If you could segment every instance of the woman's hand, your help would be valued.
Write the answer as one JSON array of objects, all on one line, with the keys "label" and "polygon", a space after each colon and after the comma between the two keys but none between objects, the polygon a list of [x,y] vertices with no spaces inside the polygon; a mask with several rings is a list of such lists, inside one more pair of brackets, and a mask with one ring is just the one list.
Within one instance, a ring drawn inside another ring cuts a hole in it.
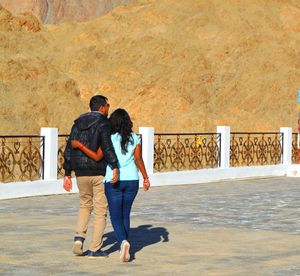
[{"label": "woman's hand", "polygon": [[74,148],[80,148],[81,144],[78,140],[71,140],[72,148],[76,149]]},{"label": "woman's hand", "polygon": [[114,185],[115,184],[119,181],[119,177],[118,174],[119,172],[117,168],[116,168],[114,169],[113,170],[113,176],[110,182]]},{"label": "woman's hand", "polygon": [[148,191],[148,189],[149,189],[151,185],[149,179],[150,178],[146,178],[145,180],[144,178],[143,185],[144,191]]}]

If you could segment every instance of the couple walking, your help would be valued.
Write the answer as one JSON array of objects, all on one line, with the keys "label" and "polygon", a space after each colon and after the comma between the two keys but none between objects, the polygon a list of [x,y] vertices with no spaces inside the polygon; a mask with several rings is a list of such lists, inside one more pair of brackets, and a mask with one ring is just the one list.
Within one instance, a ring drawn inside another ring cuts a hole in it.
[{"label": "couple walking", "polygon": [[66,191],[72,190],[71,171],[75,172],[80,201],[76,232],[74,239],[73,250],[74,255],[83,255],[83,244],[85,240],[90,216],[94,212],[94,224],[92,238],[87,254],[89,258],[107,257],[107,253],[101,250],[103,234],[106,226],[107,206],[108,205],[111,221],[117,240],[120,245],[120,257],[123,262],[129,261],[130,257],[129,251],[130,245],[128,239],[130,227],[130,213],[133,202],[137,194],[139,186],[138,168],[144,178],[143,185],[145,191],[149,190],[150,184],[141,153],[141,145],[138,137],[132,130],[132,122],[127,112],[123,109],[116,109],[108,119],[109,104],[107,98],[101,95],[91,97],[90,104],[90,112],[83,114],[74,121],[64,154],[64,164],[65,176],[63,186]]}]

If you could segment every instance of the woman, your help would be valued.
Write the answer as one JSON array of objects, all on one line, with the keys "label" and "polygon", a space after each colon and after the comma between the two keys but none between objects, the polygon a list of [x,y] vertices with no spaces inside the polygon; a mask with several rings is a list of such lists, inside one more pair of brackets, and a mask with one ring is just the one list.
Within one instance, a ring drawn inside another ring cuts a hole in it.
[{"label": "woman", "polygon": [[[143,183],[144,191],[148,190],[150,186],[149,180],[142,157],[140,141],[137,135],[132,130],[132,122],[127,112],[123,109],[117,109],[110,115],[111,131],[112,132],[111,139],[118,159],[119,175],[119,182],[114,184],[109,181],[112,179],[112,170],[110,166],[107,166],[105,181],[105,192],[108,202],[111,220],[117,239],[120,244],[120,257],[123,262],[128,262],[130,258],[129,250],[130,248],[130,243],[128,242],[128,238],[130,226],[130,213],[133,202],[137,194],[139,186],[139,182],[138,169],[139,169],[144,179]],[[73,148],[78,148],[81,150],[91,158],[97,161],[104,157],[100,147],[97,152],[92,151],[76,140],[72,140],[72,144]]]}]

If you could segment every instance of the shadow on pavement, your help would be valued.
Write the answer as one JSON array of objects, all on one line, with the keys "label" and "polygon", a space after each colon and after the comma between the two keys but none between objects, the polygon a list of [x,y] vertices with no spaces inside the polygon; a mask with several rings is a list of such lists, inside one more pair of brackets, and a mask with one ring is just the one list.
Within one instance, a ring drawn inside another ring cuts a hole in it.
[{"label": "shadow on pavement", "polygon": [[[137,227],[130,229],[129,241],[131,245],[130,250],[131,260],[135,259],[135,254],[139,251],[145,247],[156,243],[163,242],[169,242],[169,234],[166,228],[162,227],[154,227],[151,225],[141,225]],[[104,237],[103,248],[110,245],[112,246],[108,249],[104,251],[110,254],[118,250],[119,250],[119,245],[117,242],[114,232],[111,232],[104,234],[103,239]]]}]

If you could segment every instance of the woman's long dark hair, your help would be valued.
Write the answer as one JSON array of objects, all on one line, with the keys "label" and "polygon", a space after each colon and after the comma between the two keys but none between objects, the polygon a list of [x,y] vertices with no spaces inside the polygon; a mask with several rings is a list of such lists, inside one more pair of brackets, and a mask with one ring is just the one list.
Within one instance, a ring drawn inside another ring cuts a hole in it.
[{"label": "woman's long dark hair", "polygon": [[122,153],[125,154],[128,152],[127,148],[129,143],[133,145],[133,140],[131,136],[131,135],[133,124],[128,113],[123,109],[119,108],[114,111],[111,115],[109,119],[111,124],[111,134],[118,133],[121,135],[121,145]]}]

